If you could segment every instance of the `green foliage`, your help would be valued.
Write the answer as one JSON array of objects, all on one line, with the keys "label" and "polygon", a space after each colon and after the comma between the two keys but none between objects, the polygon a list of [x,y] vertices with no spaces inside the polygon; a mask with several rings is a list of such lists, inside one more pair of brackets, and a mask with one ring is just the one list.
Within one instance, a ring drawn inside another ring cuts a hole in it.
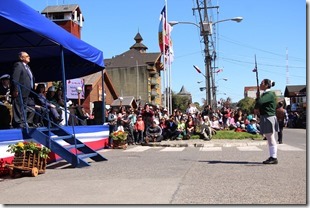
[{"label": "green foliage", "polygon": [[236,132],[233,130],[228,130],[230,131],[224,130],[220,130],[222,131],[217,131],[216,135],[213,135],[212,139],[262,139],[263,137],[259,134],[252,134],[245,132]]},{"label": "green foliage", "polygon": [[20,155],[24,153],[25,152],[35,153],[39,153],[39,156],[43,158],[48,158],[48,154],[51,152],[50,149],[47,148],[37,143],[33,142],[17,142],[19,143],[12,144],[8,146],[8,148],[7,152],[13,153],[17,155]]},{"label": "green foliage", "polygon": [[247,97],[243,99],[238,102],[237,107],[238,107],[244,112],[248,114],[252,114],[254,110],[255,103],[255,99]]},{"label": "green foliage", "polygon": [[173,93],[172,96],[172,108],[174,109],[178,109],[182,111],[183,112],[185,112],[187,108],[188,104],[189,102],[190,104],[190,99],[186,96],[178,95]]},{"label": "green foliage", "polygon": [[124,131],[118,130],[120,131],[116,131],[110,134],[111,138],[114,140],[120,140],[124,141],[127,140],[127,136],[128,134]]}]

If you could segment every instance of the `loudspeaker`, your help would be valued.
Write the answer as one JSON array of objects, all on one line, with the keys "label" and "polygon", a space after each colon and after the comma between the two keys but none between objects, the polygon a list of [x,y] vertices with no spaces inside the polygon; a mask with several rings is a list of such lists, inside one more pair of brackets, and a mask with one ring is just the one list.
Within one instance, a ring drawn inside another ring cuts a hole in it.
[{"label": "loudspeaker", "polygon": [[103,116],[102,101],[94,101],[94,111],[93,109],[95,124],[99,125],[103,124]]}]

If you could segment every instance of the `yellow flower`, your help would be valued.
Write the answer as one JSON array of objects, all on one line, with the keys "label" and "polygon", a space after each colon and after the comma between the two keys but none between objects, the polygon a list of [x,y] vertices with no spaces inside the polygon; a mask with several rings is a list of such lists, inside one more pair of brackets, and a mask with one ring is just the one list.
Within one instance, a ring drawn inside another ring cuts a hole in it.
[{"label": "yellow flower", "polygon": [[17,146],[21,147],[22,149],[24,147],[24,143],[22,142],[18,142]]}]

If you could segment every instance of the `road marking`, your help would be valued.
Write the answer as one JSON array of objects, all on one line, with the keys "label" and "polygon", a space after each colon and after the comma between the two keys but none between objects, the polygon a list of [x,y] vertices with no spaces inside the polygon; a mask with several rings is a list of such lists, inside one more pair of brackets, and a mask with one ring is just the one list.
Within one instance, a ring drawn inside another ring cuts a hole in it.
[{"label": "road marking", "polygon": [[110,149],[102,149],[98,151],[96,151],[100,153],[101,152],[108,152],[112,150]]},{"label": "road marking", "polygon": [[240,151],[263,151],[256,146],[243,146],[242,147],[238,147],[236,148]]},{"label": "road marking", "polygon": [[179,152],[184,150],[186,148],[184,147],[167,147],[159,151],[165,152],[169,152],[178,151]]},{"label": "road marking", "polygon": [[142,152],[147,150],[151,148],[150,146],[138,146],[136,147],[124,150],[124,152]]},{"label": "road marking", "polygon": [[198,150],[201,151],[222,151],[222,147],[202,147]]},{"label": "road marking", "polygon": [[278,144],[277,147],[279,150],[286,151],[305,151],[305,150],[295,147],[285,144]]}]

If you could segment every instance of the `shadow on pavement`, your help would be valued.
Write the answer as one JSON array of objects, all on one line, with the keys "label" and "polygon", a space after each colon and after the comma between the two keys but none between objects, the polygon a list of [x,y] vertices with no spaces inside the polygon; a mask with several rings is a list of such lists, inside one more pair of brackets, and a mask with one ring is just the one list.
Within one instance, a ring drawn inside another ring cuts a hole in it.
[{"label": "shadow on pavement", "polygon": [[215,160],[211,161],[197,161],[200,162],[206,162],[210,164],[240,164],[255,165],[263,165],[262,162],[256,162],[240,161],[224,161]]}]

